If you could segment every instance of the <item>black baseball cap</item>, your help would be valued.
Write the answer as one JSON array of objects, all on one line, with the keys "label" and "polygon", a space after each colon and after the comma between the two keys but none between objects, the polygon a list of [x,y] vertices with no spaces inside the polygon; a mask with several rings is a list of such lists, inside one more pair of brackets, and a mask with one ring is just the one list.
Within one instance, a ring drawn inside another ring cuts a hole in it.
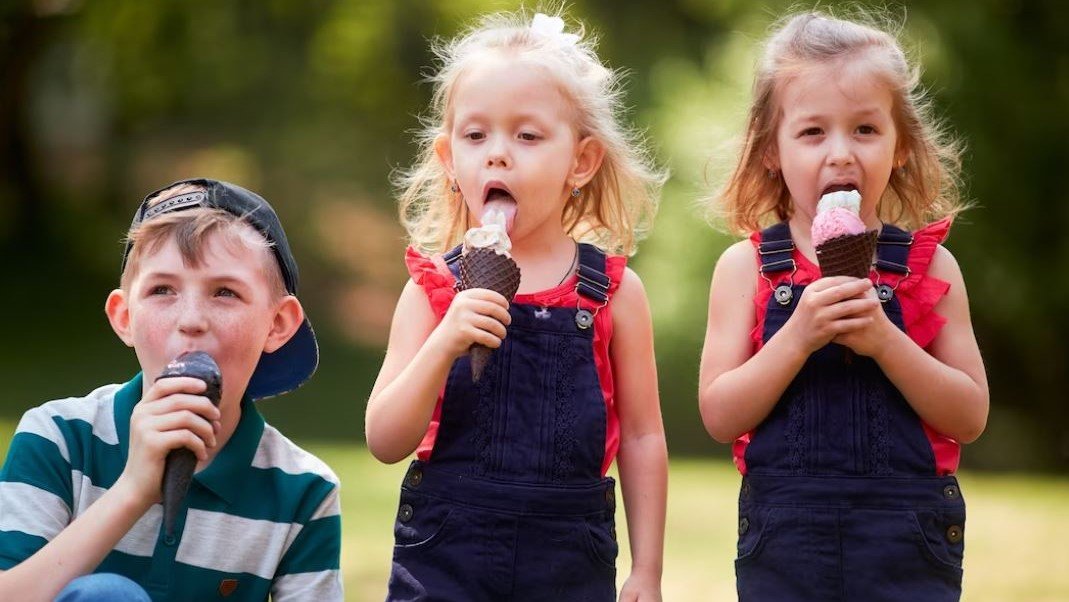
[{"label": "black baseball cap", "polygon": [[[130,229],[159,215],[199,207],[220,209],[241,218],[260,232],[269,243],[279,265],[287,292],[296,296],[298,284],[298,268],[279,219],[271,205],[259,195],[232,183],[208,179],[196,178],[173,183],[146,196],[135,213]],[[319,357],[317,341],[307,316],[289,341],[272,353],[263,353],[248,384],[246,394],[254,400],[280,395],[296,389],[311,377],[317,368]],[[190,184],[204,189],[178,195],[150,206],[151,201],[164,191],[183,184]],[[122,260],[123,272],[133,244],[127,241]]]}]

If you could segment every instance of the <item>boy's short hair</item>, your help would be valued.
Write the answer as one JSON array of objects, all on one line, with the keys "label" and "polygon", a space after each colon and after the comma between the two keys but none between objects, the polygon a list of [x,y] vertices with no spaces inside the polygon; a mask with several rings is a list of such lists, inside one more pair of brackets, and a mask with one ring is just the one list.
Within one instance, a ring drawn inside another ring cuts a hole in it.
[{"label": "boy's short hair", "polygon": [[[298,269],[277,214],[266,200],[254,193],[231,183],[207,179],[190,179],[171,184],[146,196],[133,217],[123,256],[122,269],[124,285],[128,278],[128,271],[133,272],[141,254],[156,251],[168,237],[152,233],[158,220],[162,229],[178,236],[183,259],[194,265],[202,259],[199,245],[211,231],[219,230],[220,226],[238,221],[251,227],[262,236],[262,243],[276,259],[278,269],[269,272],[281,277],[282,294],[297,295]],[[318,345],[309,321],[307,317],[290,340],[275,352],[262,354],[245,392],[254,400],[282,394],[299,387],[313,374],[318,364]],[[199,211],[193,220],[175,219],[175,212]],[[237,220],[228,220],[218,212],[234,216]],[[135,243],[148,245],[134,251]],[[230,230],[236,235],[241,236],[240,230]]]},{"label": "boy's short hair", "polygon": [[[131,248],[122,272],[120,284],[123,289],[129,291],[130,284],[140,271],[140,264],[143,257],[158,252],[167,241],[174,241],[185,264],[194,267],[202,265],[208,240],[218,233],[228,248],[242,247],[260,252],[263,258],[271,297],[276,300],[287,294],[280,266],[271,250],[272,245],[243,218],[218,208],[192,207],[182,211],[172,211],[142,222],[128,232],[125,241]],[[203,187],[190,184],[181,184],[164,190],[148,202],[150,207],[175,197],[195,192],[207,192]]]}]

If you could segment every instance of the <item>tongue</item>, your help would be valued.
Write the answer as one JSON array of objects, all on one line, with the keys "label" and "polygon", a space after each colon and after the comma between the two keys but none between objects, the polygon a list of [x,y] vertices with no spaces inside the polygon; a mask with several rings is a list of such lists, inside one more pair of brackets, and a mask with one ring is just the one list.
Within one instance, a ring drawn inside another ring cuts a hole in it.
[{"label": "tongue", "polygon": [[493,195],[484,205],[482,214],[480,217],[480,222],[485,222],[487,213],[491,211],[497,211],[504,215],[506,219],[506,230],[511,231],[517,209],[515,201],[507,195]]}]

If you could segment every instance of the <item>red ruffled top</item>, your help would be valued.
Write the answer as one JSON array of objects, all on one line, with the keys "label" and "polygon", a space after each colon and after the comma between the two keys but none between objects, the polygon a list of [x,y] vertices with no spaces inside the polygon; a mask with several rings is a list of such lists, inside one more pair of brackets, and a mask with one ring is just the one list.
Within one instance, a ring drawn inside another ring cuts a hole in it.
[{"label": "red ruffled top", "polygon": [[[612,302],[599,309],[595,315],[593,347],[597,372],[606,406],[607,424],[604,461],[602,467],[602,475],[606,474],[618,451],[620,432],[618,417],[615,407],[612,369],[609,347],[612,336]],[[438,321],[443,318],[456,294],[456,279],[440,255],[425,256],[411,246],[406,249],[405,262],[411,279],[424,290]],[[592,310],[598,307],[597,303],[576,293],[577,276],[573,274],[558,286],[533,293],[517,294],[512,303],[548,307],[574,307],[578,304]],[[440,415],[444,390],[439,392],[438,402],[425,437],[417,449],[417,457],[424,462],[430,458],[440,422]],[[627,261],[627,257],[610,255],[606,257],[605,273],[611,281],[607,293],[610,299],[619,287]]]},{"label": "red ruffled top", "polygon": [[[913,233],[913,242],[908,253],[907,264],[911,272],[905,277],[899,274],[873,271],[870,276],[874,283],[881,282],[896,288],[895,293],[900,305],[907,335],[922,348],[927,348],[939,333],[947,319],[935,312],[935,307],[949,289],[949,283],[927,274],[936,249],[947,237],[953,219],[948,217],[928,225]],[[935,431],[927,423],[922,423],[933,450],[937,474],[943,475],[956,473],[960,458],[960,443]],[[761,346],[768,303],[774,287],[758,275],[754,301],[756,308],[756,324],[751,333],[755,353]],[[792,278],[795,284],[806,285],[821,277],[820,269],[795,247],[792,256],[798,268]],[[734,460],[741,473],[746,475],[745,450],[753,433],[744,433],[733,445]],[[761,232],[755,232],[749,237],[756,250],[761,242]],[[773,281],[775,285],[788,281],[787,273],[774,274]]]}]

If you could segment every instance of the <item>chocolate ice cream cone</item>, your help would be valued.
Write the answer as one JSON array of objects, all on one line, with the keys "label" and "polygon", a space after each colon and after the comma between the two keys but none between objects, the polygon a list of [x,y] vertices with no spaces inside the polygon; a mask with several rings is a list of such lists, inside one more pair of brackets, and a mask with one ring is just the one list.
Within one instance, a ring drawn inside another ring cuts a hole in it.
[{"label": "chocolate ice cream cone", "polygon": [[[511,303],[519,287],[520,281],[520,271],[517,265],[508,255],[499,254],[490,248],[474,248],[468,250],[460,260],[460,283],[462,289],[480,288],[492,290],[501,294]],[[470,356],[473,382],[478,382],[489,361],[492,349],[475,343],[470,350]]]},{"label": "chocolate ice cream cone", "polygon": [[867,278],[870,272],[878,234],[877,230],[870,230],[860,234],[839,236],[828,240],[816,247],[816,251],[821,272],[823,277],[838,276],[850,276],[858,278]]}]

